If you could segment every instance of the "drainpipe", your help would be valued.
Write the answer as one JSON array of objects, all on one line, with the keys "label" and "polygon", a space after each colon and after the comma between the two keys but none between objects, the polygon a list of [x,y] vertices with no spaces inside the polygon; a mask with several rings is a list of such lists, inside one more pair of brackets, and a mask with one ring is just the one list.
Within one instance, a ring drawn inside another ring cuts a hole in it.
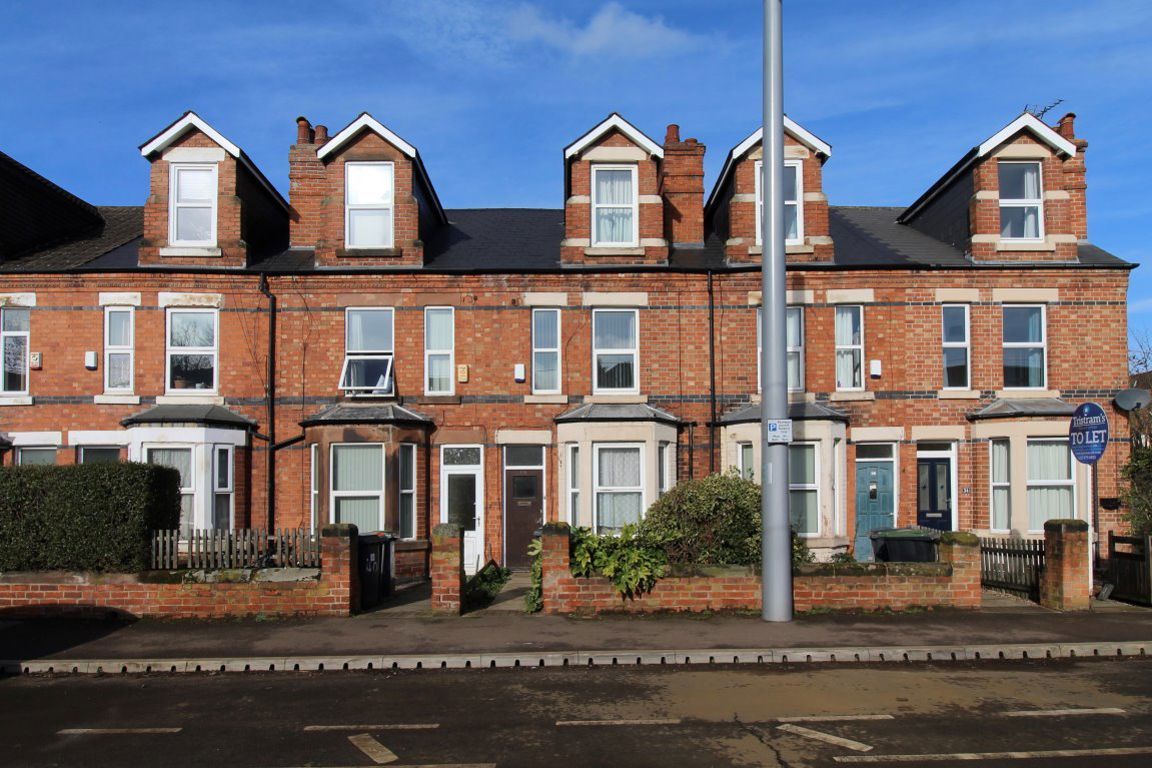
[{"label": "drainpipe", "polygon": [[271,531],[275,530],[275,456],[279,446],[276,442],[276,422],[275,399],[276,395],[275,374],[277,303],[276,297],[270,290],[266,273],[260,273],[259,291],[268,299],[268,337],[266,371],[266,414],[268,439],[266,469],[266,530]]},{"label": "drainpipe", "polygon": [[717,410],[716,375],[715,324],[714,275],[712,270],[707,271],[709,351],[709,378],[710,411],[709,428],[709,473],[713,475],[716,471],[716,432]]}]

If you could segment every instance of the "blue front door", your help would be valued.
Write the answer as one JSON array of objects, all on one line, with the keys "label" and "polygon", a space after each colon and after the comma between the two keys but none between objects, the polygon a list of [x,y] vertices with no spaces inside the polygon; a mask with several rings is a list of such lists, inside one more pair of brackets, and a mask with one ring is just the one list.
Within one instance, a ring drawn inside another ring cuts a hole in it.
[{"label": "blue front door", "polygon": [[856,531],[855,556],[858,561],[872,561],[873,552],[869,533],[875,529],[893,527],[894,521],[893,462],[884,461],[865,461],[856,463]]}]

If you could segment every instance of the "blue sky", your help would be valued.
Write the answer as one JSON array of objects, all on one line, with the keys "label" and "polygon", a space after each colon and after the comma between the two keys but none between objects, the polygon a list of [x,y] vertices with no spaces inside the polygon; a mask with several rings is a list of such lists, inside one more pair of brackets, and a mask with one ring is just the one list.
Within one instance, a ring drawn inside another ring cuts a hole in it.
[{"label": "blue sky", "polygon": [[[615,109],[659,141],[669,121],[708,145],[707,184],[713,182],[726,152],[757,125],[760,113],[761,3],[756,0],[363,0],[211,2],[6,1],[0,40],[6,71],[0,82],[0,149],[94,204],[142,204],[148,168],[135,147],[191,107],[244,149],[283,191],[286,187],[286,152],[299,114],[337,130],[365,109],[419,148],[446,207],[560,206],[563,146]],[[1088,139],[1090,238],[1125,259],[1152,263],[1152,247],[1142,225],[1152,217],[1152,140],[1152,4],[1146,0],[969,0],[953,3],[919,0],[791,0],[785,3],[786,107],[789,115],[835,147],[824,180],[833,204],[907,205],[968,149],[1004,126],[1027,105],[1065,100],[1048,118],[1075,110],[1079,134]],[[1152,267],[1135,272],[1130,295],[1132,328],[1152,328]]]}]

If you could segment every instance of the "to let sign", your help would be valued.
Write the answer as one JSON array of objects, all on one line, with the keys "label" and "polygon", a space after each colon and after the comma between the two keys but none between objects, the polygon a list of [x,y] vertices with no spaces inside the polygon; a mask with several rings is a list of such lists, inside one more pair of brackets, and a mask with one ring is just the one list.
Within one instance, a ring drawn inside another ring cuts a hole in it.
[{"label": "to let sign", "polygon": [[1085,464],[1095,464],[1105,452],[1109,437],[1109,426],[1107,416],[1103,409],[1095,403],[1086,403],[1077,407],[1071,419],[1069,433],[1069,445],[1073,454],[1078,461]]}]

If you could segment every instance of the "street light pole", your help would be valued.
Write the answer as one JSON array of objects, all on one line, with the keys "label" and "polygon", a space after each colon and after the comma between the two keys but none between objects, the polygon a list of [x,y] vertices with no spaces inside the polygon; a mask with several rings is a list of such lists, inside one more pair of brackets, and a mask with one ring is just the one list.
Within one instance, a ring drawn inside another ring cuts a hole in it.
[{"label": "street light pole", "polygon": [[776,440],[785,427],[790,439],[787,392],[785,250],[783,187],[783,149],[782,0],[764,0],[763,155],[761,186],[764,204],[762,219],[762,300],[761,339],[762,402],[761,413],[762,619],[772,622],[790,622],[793,616],[793,598],[788,480],[788,443]]}]

